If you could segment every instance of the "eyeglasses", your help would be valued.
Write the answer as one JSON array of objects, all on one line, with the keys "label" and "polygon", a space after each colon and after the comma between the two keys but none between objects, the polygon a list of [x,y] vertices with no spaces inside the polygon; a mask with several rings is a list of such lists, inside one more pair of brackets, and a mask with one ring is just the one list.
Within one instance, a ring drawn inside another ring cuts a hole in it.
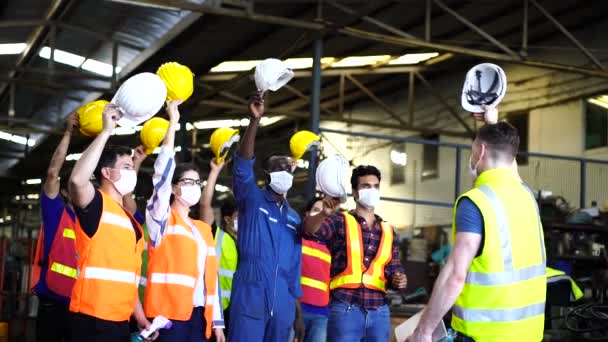
[{"label": "eyeglasses", "polygon": [[197,186],[202,187],[203,185],[203,184],[200,179],[184,178],[180,178],[182,179],[178,179],[178,183],[182,183],[187,186]]}]

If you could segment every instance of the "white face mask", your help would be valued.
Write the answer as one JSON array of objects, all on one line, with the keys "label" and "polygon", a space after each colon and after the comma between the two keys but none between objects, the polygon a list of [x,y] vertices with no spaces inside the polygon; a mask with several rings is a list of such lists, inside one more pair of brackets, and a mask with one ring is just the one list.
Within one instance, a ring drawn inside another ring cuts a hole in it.
[{"label": "white face mask", "polygon": [[381,195],[379,190],[375,188],[371,188],[369,189],[363,189],[359,190],[359,198],[358,202],[367,208],[372,210],[375,209],[378,204],[380,200]]},{"label": "white face mask", "polygon": [[197,204],[199,202],[201,195],[201,187],[194,185],[187,186],[189,185],[183,185],[185,186],[180,186],[181,194],[179,197],[182,203],[190,207]]},{"label": "white face mask", "polygon": [[132,192],[135,188],[137,181],[137,171],[133,170],[120,169],[120,180],[113,182],[113,183],[117,191],[123,196]]},{"label": "white face mask", "polygon": [[235,219],[233,221],[233,230],[236,232],[238,232],[238,221],[239,220]]},{"label": "white face mask", "polygon": [[286,171],[280,171],[278,172],[274,172],[270,173],[270,182],[269,186],[278,194],[283,195],[292,187],[293,181],[293,175]]}]

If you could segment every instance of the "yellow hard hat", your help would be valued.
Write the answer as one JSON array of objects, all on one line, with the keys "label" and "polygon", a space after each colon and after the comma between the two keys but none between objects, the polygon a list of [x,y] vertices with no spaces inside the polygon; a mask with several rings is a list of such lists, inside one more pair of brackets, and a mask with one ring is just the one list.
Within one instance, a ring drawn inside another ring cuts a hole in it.
[{"label": "yellow hard hat", "polygon": [[194,83],[194,75],[188,67],[175,62],[161,64],[156,73],[165,83],[167,90],[167,100],[173,100],[180,99],[185,101],[192,95]]},{"label": "yellow hard hat", "polygon": [[212,134],[210,138],[210,147],[212,152],[216,157],[216,162],[221,163],[227,155],[232,145],[240,140],[239,131],[235,129],[228,127],[224,127],[222,128],[217,128]]},{"label": "yellow hard hat", "polygon": [[109,102],[105,100],[99,100],[90,102],[80,107],[76,112],[78,116],[79,122],[79,129],[82,134],[90,137],[98,135],[103,129],[103,121],[102,114],[105,107]]},{"label": "yellow hard hat", "polygon": [[154,150],[158,147],[165,136],[169,127],[169,121],[165,119],[157,117],[154,117],[146,122],[143,126],[140,135],[142,144],[144,145],[146,154],[152,154]]},{"label": "yellow hard hat", "polygon": [[290,148],[293,158],[297,160],[301,158],[312,146],[319,145],[320,137],[314,133],[306,130],[296,132],[291,138],[290,141]]}]

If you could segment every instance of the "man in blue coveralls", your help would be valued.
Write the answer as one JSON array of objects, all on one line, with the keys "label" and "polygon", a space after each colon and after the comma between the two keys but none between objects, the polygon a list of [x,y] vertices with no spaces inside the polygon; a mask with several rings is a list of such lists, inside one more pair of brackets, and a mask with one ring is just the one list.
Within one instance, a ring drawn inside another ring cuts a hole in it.
[{"label": "man in blue coveralls", "polygon": [[239,236],[238,240],[239,264],[234,276],[231,297],[231,310],[229,342],[261,341],[268,342],[287,342],[295,321],[296,336],[302,341],[303,336],[299,300],[302,294],[300,285],[301,259],[301,221],[297,213],[290,207],[284,195],[292,187],[294,164],[290,157],[279,155],[272,155],[265,160],[263,165],[267,186],[263,189],[258,188],[253,168],[255,139],[261,118],[264,114],[264,102],[259,92],[252,99],[250,105],[250,121],[234,159],[233,189],[239,213]]}]

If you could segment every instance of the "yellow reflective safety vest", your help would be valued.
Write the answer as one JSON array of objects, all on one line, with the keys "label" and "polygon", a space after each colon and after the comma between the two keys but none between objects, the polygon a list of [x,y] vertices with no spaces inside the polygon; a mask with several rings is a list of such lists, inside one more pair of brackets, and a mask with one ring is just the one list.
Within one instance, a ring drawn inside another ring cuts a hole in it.
[{"label": "yellow reflective safety vest", "polygon": [[220,295],[222,302],[222,306],[224,310],[229,306],[234,272],[236,271],[238,262],[238,252],[234,238],[228,234],[223,229],[218,228],[215,238],[216,240],[216,254],[219,261],[219,269]]},{"label": "yellow reflective safety vest", "polygon": [[576,301],[580,299],[584,296],[584,293],[575,281],[563,271],[547,267],[547,280],[548,284],[559,281],[565,279],[569,280],[571,284],[571,288],[570,301]]},{"label": "yellow reflective safety vest", "polygon": [[[482,173],[476,180],[475,188],[462,195],[456,202],[454,209],[454,216],[459,199],[465,196],[475,203],[483,216],[485,240],[481,255],[475,258],[468,270],[464,287],[453,308],[452,327],[459,332],[472,338],[476,341],[489,342],[515,341],[520,342],[537,342],[543,340],[544,317],[546,294],[546,259],[542,227],[535,198],[531,191],[515,177],[510,169],[494,169]],[[452,236],[455,240],[456,228],[454,223]]]}]

